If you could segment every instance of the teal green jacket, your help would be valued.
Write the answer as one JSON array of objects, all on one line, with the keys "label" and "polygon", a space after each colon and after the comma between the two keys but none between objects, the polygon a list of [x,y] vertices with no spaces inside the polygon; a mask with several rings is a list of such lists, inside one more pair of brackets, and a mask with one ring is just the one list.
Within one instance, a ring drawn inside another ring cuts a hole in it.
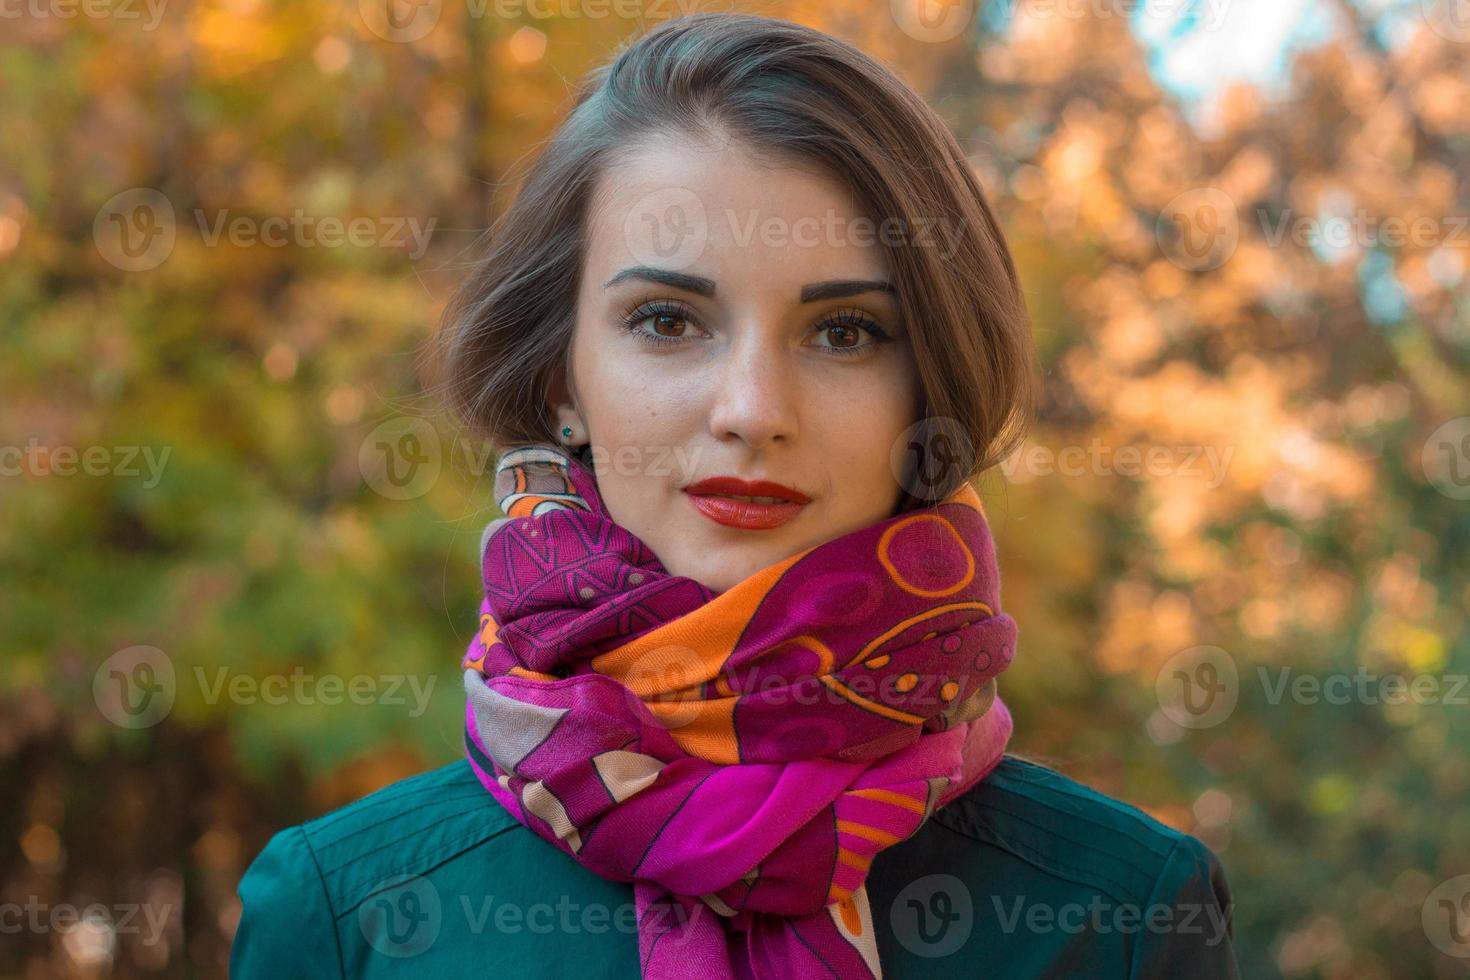
[{"label": "teal green jacket", "polygon": [[[232,949],[230,971],[234,979],[528,977],[636,980],[640,974],[632,884],[603,880],[517,822],[493,799],[463,760],[401,781],[319,818],[278,832],[250,865],[237,888],[243,909]],[[1201,842],[1043,766],[1008,756],[987,778],[940,810],[913,836],[881,852],[872,863],[867,886],[885,980],[1000,977],[1237,978],[1229,888],[1217,856]]]}]

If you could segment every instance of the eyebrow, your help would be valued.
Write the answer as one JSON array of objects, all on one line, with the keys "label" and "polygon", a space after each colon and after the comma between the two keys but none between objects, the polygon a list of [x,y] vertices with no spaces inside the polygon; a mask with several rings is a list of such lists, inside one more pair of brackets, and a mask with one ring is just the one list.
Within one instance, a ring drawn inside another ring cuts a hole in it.
[{"label": "eyebrow", "polygon": [[[636,266],[622,270],[605,283],[605,289],[627,280],[639,280],[677,288],[710,298],[716,295],[715,281],[704,277],[646,266]],[[841,279],[807,284],[800,289],[800,301],[805,303],[871,292],[882,292],[897,296],[897,290],[893,283],[883,280]]]}]

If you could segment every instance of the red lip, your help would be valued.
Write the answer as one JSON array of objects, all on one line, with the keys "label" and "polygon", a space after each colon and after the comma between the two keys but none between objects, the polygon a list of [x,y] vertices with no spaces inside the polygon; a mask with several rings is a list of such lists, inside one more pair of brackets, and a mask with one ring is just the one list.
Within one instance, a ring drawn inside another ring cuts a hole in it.
[{"label": "red lip", "polygon": [[[776,528],[793,519],[810,499],[799,491],[771,481],[748,481],[730,476],[706,478],[684,489],[693,506],[710,519],[725,526],[755,530]],[[735,500],[721,494],[737,494],[747,496],[765,496],[781,498],[782,503],[764,503]]]},{"label": "red lip", "polygon": [[706,495],[732,494],[747,496],[766,496],[775,497],[801,504],[809,503],[810,498],[799,491],[781,484],[769,481],[748,481],[732,476],[717,476],[704,479],[685,488],[686,493]]}]

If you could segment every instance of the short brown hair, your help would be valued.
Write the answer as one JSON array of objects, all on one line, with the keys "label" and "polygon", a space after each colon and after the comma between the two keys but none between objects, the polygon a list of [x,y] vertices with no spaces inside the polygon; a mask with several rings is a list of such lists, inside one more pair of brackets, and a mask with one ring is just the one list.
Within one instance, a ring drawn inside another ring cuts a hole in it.
[{"label": "short brown hair", "polygon": [[458,419],[499,449],[556,440],[546,395],[570,349],[587,214],[597,179],[619,156],[652,134],[730,135],[756,153],[814,166],[850,186],[871,221],[896,220],[904,230],[940,223],[952,233],[946,249],[884,244],[926,400],[920,418],[944,420],[940,428],[966,436],[973,450],[927,501],[905,494],[898,511],[928,502],[1005,458],[1024,437],[1032,419],[1039,382],[1029,321],[1012,258],[986,197],[952,132],[920,96],[890,70],[845,41],[796,23],[749,14],[703,12],[667,21],[622,48],[610,62],[590,72],[575,93],[573,106],[534,160],[515,200],[488,232],[484,250],[446,308],[437,346],[444,392]]}]

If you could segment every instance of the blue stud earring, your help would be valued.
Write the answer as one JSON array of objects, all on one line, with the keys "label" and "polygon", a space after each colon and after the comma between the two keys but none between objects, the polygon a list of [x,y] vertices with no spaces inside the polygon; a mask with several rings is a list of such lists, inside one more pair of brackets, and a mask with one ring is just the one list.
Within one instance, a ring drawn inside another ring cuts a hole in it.
[{"label": "blue stud earring", "polygon": [[571,427],[567,426],[564,426],[561,431],[564,438],[570,438],[572,431]]}]

